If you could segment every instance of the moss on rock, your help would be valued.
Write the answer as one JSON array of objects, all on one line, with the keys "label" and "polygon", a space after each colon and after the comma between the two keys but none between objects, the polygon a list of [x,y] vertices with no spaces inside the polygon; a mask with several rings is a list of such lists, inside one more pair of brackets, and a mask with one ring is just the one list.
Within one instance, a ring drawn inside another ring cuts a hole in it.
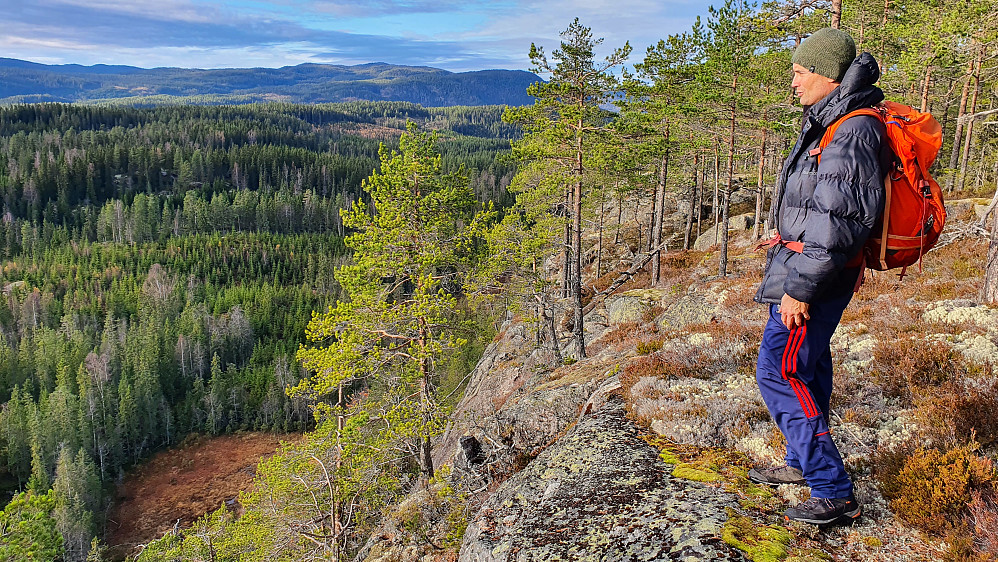
[{"label": "moss on rock", "polygon": [[686,463],[680,463],[674,468],[672,473],[673,477],[699,482],[716,482],[725,479],[718,473],[708,469],[701,468],[694,464]]},{"label": "moss on rock", "polygon": [[722,538],[724,542],[744,552],[747,558],[755,562],[779,562],[787,559],[789,553],[788,546],[793,536],[784,528],[776,525],[766,526],[759,526],[750,518],[732,514],[731,518],[726,522],[722,531]]}]

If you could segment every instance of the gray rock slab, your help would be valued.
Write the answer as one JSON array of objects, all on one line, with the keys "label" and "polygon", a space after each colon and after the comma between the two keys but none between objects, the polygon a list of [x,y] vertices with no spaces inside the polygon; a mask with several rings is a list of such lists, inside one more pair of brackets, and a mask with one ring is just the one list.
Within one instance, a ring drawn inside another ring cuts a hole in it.
[{"label": "gray rock slab", "polygon": [[500,487],[485,503],[467,528],[458,562],[500,562],[556,561],[575,562],[745,560],[741,553],[721,541],[721,530],[727,518],[725,508],[737,506],[734,497],[720,489],[671,477],[671,467],[660,460],[657,451],[639,438],[637,428],[626,417],[621,399],[614,396]]},{"label": "gray rock slab", "polygon": [[717,317],[717,305],[698,295],[691,294],[682,296],[666,308],[665,312],[661,316],[660,324],[663,330],[676,329],[682,329],[692,324],[708,324]]},{"label": "gray rock slab", "polygon": [[[720,225],[717,227],[711,227],[696,239],[693,245],[693,250],[702,251],[708,250],[712,245],[720,243]],[[729,217],[729,233],[747,230],[752,228],[754,224],[754,213],[747,213],[745,214]]]},{"label": "gray rock slab", "polygon": [[950,220],[955,220],[968,219],[973,216],[980,220],[980,217],[991,201],[986,198],[967,198],[969,199],[951,200],[945,201],[947,215]]},{"label": "gray rock slab", "polygon": [[621,293],[610,298],[606,305],[608,324],[619,324],[627,322],[637,322],[642,320],[645,313],[653,307],[660,304],[666,292],[660,289],[638,289]]}]

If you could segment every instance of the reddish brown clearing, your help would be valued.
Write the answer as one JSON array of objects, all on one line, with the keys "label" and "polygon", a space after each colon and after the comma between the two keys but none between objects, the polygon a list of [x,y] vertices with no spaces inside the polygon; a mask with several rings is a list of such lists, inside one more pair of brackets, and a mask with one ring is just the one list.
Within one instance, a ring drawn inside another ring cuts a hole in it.
[{"label": "reddish brown clearing", "polygon": [[224,503],[233,508],[239,492],[250,487],[257,464],[261,459],[274,453],[282,440],[295,439],[295,435],[280,435],[265,433],[246,433],[214,437],[198,436],[189,438],[177,448],[160,452],[128,473],[123,483],[117,489],[107,525],[107,541],[121,557],[134,551],[137,547],[159,537],[179,524],[180,528],[188,526],[201,516],[220,507]]}]

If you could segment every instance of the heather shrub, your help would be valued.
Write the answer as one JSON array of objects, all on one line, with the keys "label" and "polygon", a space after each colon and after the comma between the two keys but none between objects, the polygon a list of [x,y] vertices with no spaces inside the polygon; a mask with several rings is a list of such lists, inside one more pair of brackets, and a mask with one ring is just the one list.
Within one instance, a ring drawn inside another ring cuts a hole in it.
[{"label": "heather shrub", "polygon": [[968,378],[963,377],[945,382],[937,388],[916,390],[914,417],[925,436],[941,445],[954,446],[968,442],[972,437],[983,446],[989,446],[998,442],[998,381],[992,373],[992,367],[986,366],[979,375]]},{"label": "heather shrub", "polygon": [[661,314],[665,311],[662,307],[656,305],[649,308],[642,313],[642,322],[651,322]]},{"label": "heather shrub", "polygon": [[[715,371],[735,370],[745,373],[754,373],[759,344],[761,340],[762,327],[736,318],[715,322],[688,325],[684,330],[694,334],[700,334],[701,341],[692,346],[673,346],[678,354],[685,352],[690,356],[690,361],[699,365],[704,369]],[[705,340],[702,335],[707,335]]]},{"label": "heather shrub", "polygon": [[869,368],[871,376],[882,386],[885,395],[901,398],[908,402],[913,401],[913,388],[939,385],[952,377],[955,368],[963,365],[962,357],[945,344],[934,341],[922,341],[897,337],[878,337]]},{"label": "heather shrub", "polygon": [[903,521],[926,532],[940,534],[958,524],[962,515],[968,512],[968,503],[974,491],[991,491],[994,487],[995,470],[991,460],[975,455],[976,443],[943,451],[919,448],[915,450],[882,453],[877,463],[877,478],[893,512]]}]

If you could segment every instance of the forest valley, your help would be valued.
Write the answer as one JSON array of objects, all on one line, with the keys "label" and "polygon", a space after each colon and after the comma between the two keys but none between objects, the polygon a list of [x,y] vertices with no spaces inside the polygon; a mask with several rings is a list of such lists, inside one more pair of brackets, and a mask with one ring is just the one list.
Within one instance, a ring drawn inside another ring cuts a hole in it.
[{"label": "forest valley", "polygon": [[[951,199],[979,198],[990,207],[978,221],[953,220],[946,241],[991,236],[980,299],[998,302],[998,192],[998,11],[986,1],[776,1],[757,6],[729,0],[684,32],[650,45],[639,60],[628,44],[607,50],[578,19],[568,26],[557,49],[529,48],[533,70],[546,79],[529,87],[530,106],[429,108],[398,102],[133,108],[47,104],[0,106],[0,190],[4,207],[0,227],[3,304],[0,311],[0,470],[7,506],[0,515],[0,560],[102,560],[111,557],[103,540],[110,492],[128,468],[193,433],[218,434],[246,430],[309,431],[258,465],[253,487],[239,497],[239,515],[223,508],[142,548],[137,560],[351,560],[378,526],[386,508],[414,489],[446,481],[451,467],[434,465],[433,449],[478,357],[508,314],[529,319],[562,365],[587,360],[586,314],[622,283],[645,268],[651,286],[660,285],[666,251],[683,252],[712,227],[718,234],[716,277],[729,275],[728,221],[737,213],[754,215],[754,239],[763,236],[773,180],[799,128],[801,113],[789,89],[791,49],[811,32],[827,25],[844,28],[881,63],[886,97],[932,113],[943,126],[944,146],[932,170]],[[465,525],[457,515],[441,549],[457,548]],[[461,503],[463,491],[447,488],[446,502]],[[418,520],[407,531],[419,538]]]}]

